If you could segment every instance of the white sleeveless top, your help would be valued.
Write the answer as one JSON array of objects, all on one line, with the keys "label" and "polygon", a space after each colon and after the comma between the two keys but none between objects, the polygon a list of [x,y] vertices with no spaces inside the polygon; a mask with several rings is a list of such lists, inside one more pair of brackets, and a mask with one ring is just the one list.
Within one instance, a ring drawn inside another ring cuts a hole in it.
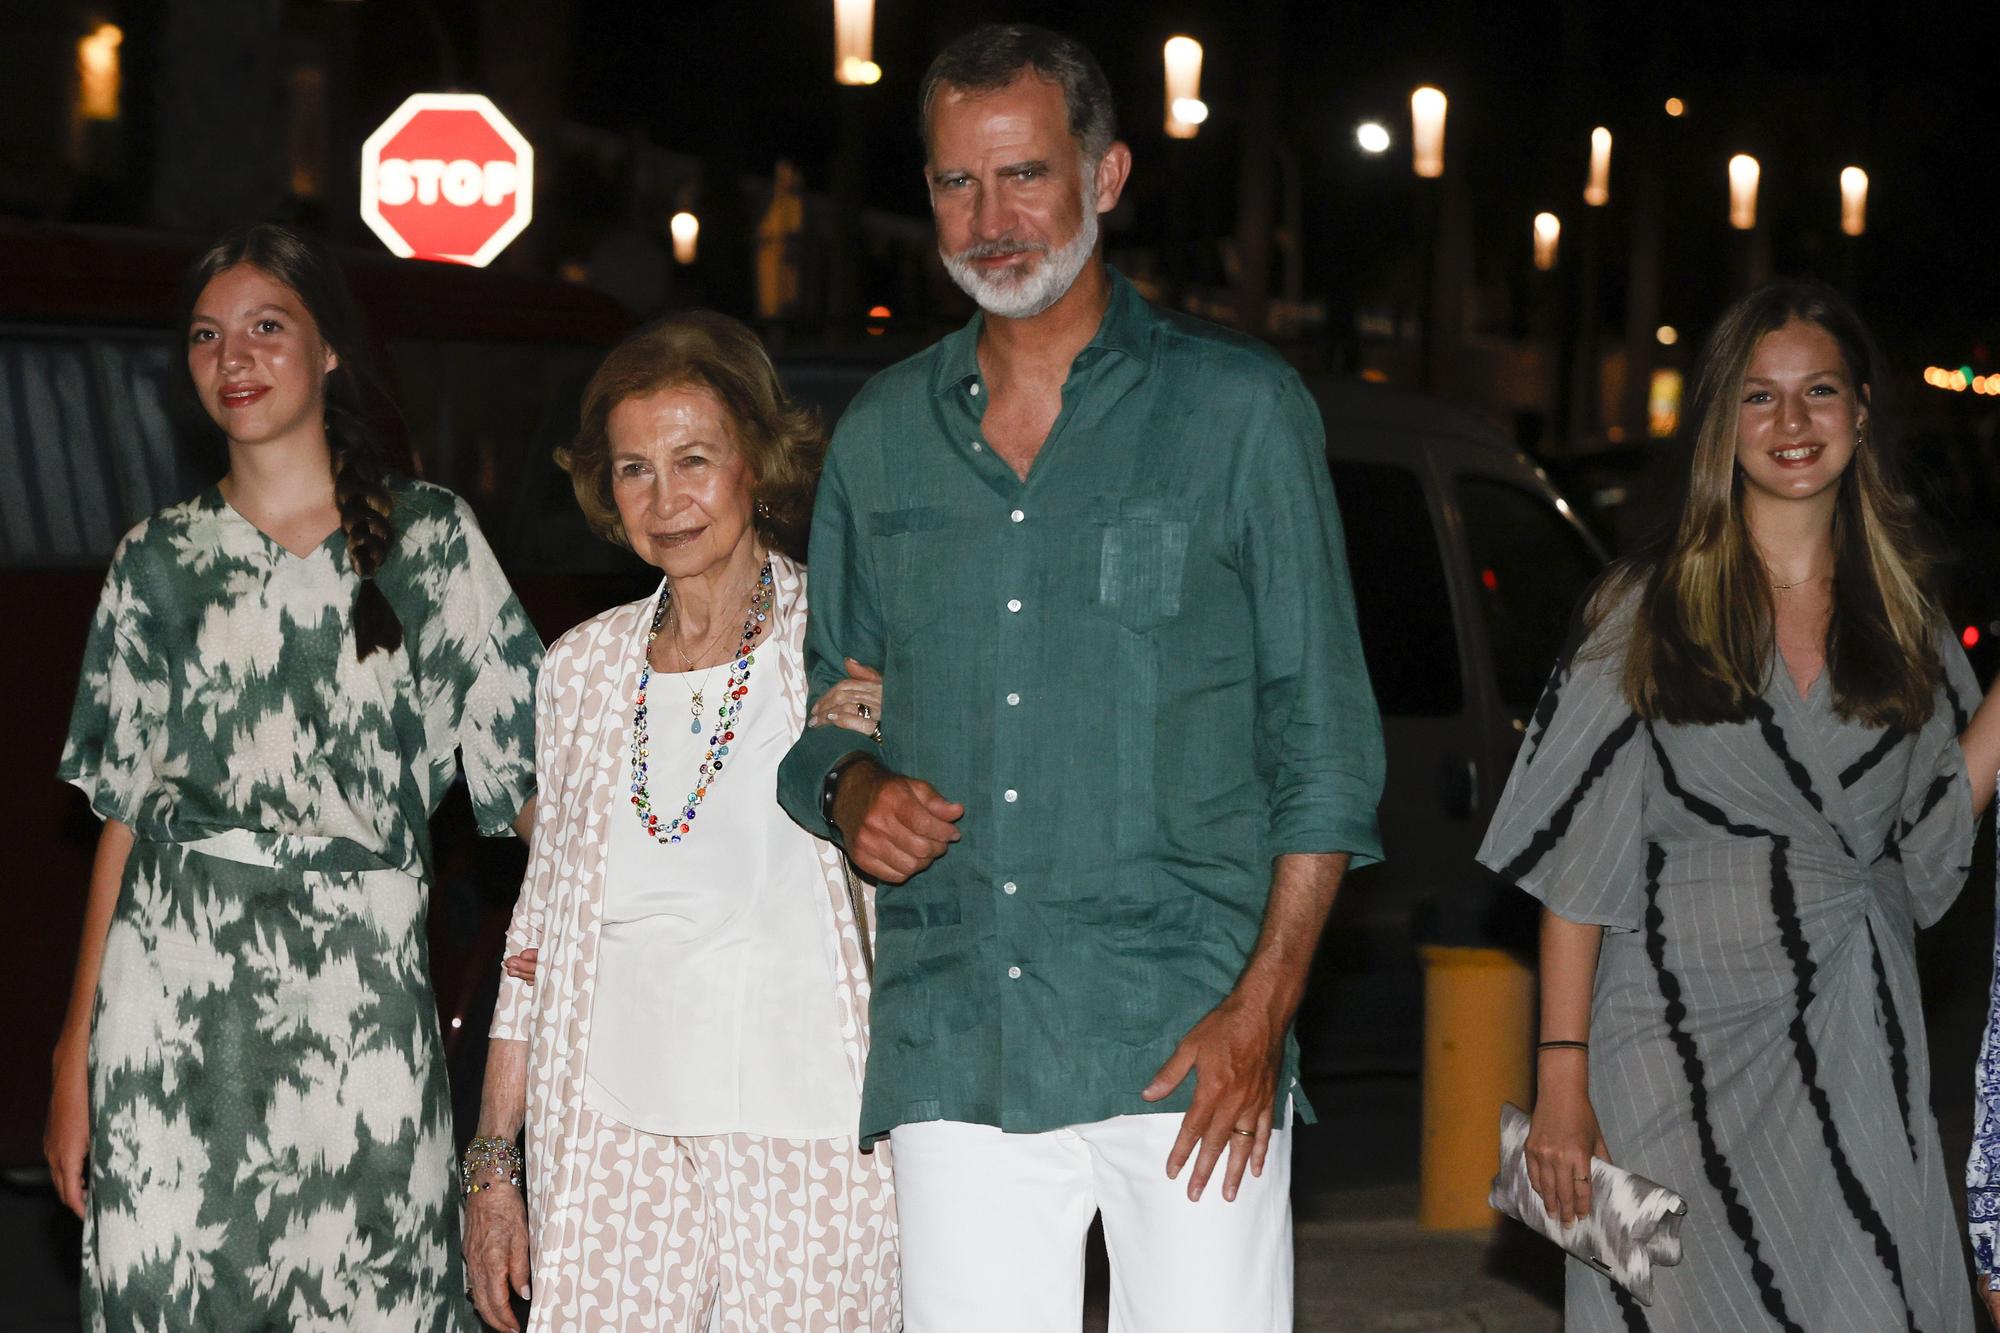
[{"label": "white sleeveless top", "polygon": [[[792,742],[775,664],[757,664],[724,763],[681,844],[663,846],[645,832],[629,800],[630,752],[620,758],[621,780],[610,822],[606,888],[584,1095],[592,1110],[645,1132],[681,1137],[743,1133],[786,1138],[836,1138],[858,1133],[859,1093],[843,1053],[828,946],[817,896],[827,892],[813,839],[783,812],[776,800],[777,768]],[[662,816],[689,792],[713,730],[714,705],[729,671],[720,666],[691,674],[653,672],[649,691],[649,793]],[[704,687],[708,703],[699,734],[689,732],[688,689]]]}]

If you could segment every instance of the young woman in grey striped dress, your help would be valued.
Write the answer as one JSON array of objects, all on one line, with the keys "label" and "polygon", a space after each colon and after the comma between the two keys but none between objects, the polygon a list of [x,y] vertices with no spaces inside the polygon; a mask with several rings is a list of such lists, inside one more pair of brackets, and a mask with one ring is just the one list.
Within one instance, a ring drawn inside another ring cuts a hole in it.
[{"label": "young woman in grey striped dress", "polygon": [[1976,812],[1992,797],[2000,756],[2000,705],[1988,707],[1930,592],[1912,504],[1897,484],[1873,389],[1884,382],[1871,339],[1838,295],[1813,283],[1776,282],[1731,308],[1705,347],[1693,406],[1694,454],[1677,527],[1652,550],[1615,568],[1600,585],[1538,708],[1479,859],[1543,901],[1540,1087],[1528,1148],[1530,1176],[1549,1207],[1569,1218],[1589,1207],[1588,1162],[1593,1153],[1682,1191],[1689,1200],[1683,1264],[1660,1272],[1650,1309],[1575,1260],[1566,1286],[1569,1329],[1969,1332],[1973,1306],[1933,1117],[1912,937],[1947,908],[1967,874]]}]

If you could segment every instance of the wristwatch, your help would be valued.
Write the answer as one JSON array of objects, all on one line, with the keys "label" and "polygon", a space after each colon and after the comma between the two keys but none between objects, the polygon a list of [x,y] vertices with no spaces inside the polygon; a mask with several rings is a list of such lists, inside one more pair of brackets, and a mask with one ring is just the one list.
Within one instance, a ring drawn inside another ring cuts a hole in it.
[{"label": "wristwatch", "polygon": [[834,818],[835,802],[840,781],[846,770],[856,762],[869,757],[865,752],[855,751],[843,756],[833,764],[823,780],[820,794],[819,811],[823,821],[830,830],[830,840],[838,846],[844,846],[843,834]]}]

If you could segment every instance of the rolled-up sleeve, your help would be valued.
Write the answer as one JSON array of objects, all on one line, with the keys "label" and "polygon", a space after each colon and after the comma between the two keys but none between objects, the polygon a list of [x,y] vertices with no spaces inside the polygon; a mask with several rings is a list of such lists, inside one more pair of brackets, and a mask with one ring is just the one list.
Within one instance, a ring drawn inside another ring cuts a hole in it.
[{"label": "rolled-up sleeve", "polygon": [[1386,768],[1380,721],[1359,639],[1342,529],[1325,457],[1324,432],[1317,408],[1295,375],[1287,373],[1266,420],[1247,432],[1231,498],[1231,522],[1237,563],[1251,606],[1255,635],[1257,764],[1270,785],[1269,842],[1271,854],[1347,852],[1357,868],[1382,859],[1376,816]]},{"label": "rolled-up sleeve", "polygon": [[[806,641],[809,698],[815,699],[845,676],[844,659],[851,657],[865,665],[881,667],[884,640],[879,605],[844,478],[842,440],[848,429],[843,422],[843,432],[837,434],[818,490],[810,540],[810,611]],[[878,755],[876,743],[849,729],[830,726],[808,726],[780,764],[779,802],[800,826],[822,839],[834,836],[820,809],[820,795],[827,773],[843,758],[858,751]]]}]

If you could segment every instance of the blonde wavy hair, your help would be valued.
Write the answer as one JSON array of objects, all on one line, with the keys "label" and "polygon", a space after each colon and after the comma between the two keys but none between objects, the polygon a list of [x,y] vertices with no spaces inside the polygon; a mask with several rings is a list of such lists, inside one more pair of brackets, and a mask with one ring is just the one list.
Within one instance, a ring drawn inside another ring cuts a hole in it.
[{"label": "blonde wavy hair", "polygon": [[1943,674],[1937,639],[1942,616],[1931,585],[1935,561],[1914,503],[1899,481],[1890,434],[1883,425],[1884,363],[1864,325],[1841,297],[1816,281],[1779,280],[1742,299],[1725,314],[1703,349],[1690,414],[1696,431],[1678,519],[1648,550],[1614,568],[1593,605],[1593,623],[1624,600],[1638,599],[1625,648],[1623,690],[1640,716],[1679,724],[1746,721],[1772,670],[1774,610],[1768,574],[1746,528],[1736,456],[1743,381],[1759,340],[1794,320],[1809,323],[1829,333],[1841,350],[1847,374],[1867,412],[1865,431],[1839,484],[1833,528],[1836,563],[1826,661],[1836,709],[1844,720],[1915,730],[1929,717]]}]

